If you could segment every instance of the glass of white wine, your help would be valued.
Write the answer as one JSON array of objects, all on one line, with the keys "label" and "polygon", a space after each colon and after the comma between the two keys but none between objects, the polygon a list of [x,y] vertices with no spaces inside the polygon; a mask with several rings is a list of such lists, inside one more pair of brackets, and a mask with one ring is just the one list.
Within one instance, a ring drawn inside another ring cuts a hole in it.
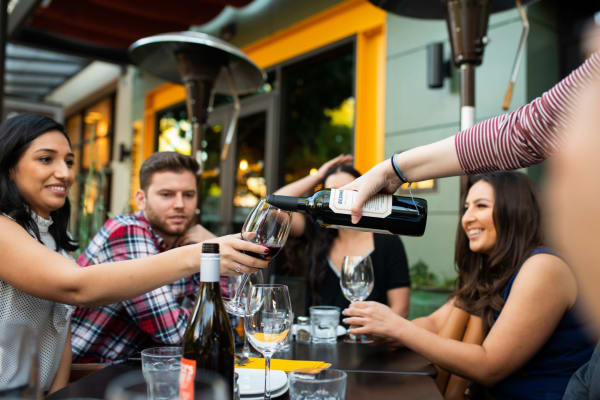
[{"label": "glass of white wine", "polygon": [[[340,286],[343,294],[348,301],[352,302],[366,300],[372,291],[374,284],[374,275],[371,257],[367,256],[345,256],[343,260],[340,277]],[[355,336],[349,334],[349,338],[343,341],[350,343],[370,343],[374,341],[362,336],[359,341]]]},{"label": "glass of white wine", "polygon": [[282,348],[290,332],[293,319],[293,314],[287,285],[257,284],[251,288],[247,304],[247,314],[245,320],[245,332],[254,348],[261,352],[265,359],[265,390],[264,399],[269,400],[271,396],[270,381],[270,361],[273,354]]}]

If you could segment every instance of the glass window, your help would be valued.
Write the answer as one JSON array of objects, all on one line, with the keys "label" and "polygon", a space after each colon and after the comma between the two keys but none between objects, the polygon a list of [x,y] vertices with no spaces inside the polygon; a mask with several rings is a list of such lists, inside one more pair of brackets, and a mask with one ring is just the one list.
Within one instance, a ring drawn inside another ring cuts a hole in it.
[{"label": "glass window", "polygon": [[[75,114],[66,120],[65,127],[68,136],[71,142],[72,150],[75,155],[75,161],[73,167],[74,172],[76,177],[79,177],[80,173],[81,153],[81,146],[82,118],[81,114]],[[69,199],[71,206],[71,214],[70,221],[71,225],[70,229],[73,231],[76,225],[76,221],[79,214],[80,184],[79,179],[76,179],[71,188],[69,194]]]},{"label": "glass window", "polygon": [[[220,178],[220,143],[223,126],[219,124],[210,125],[206,124],[204,128],[204,133],[202,145],[203,149],[201,156],[204,165],[204,169],[201,177],[202,187],[202,213],[201,220],[204,227],[213,232],[219,232],[220,214],[220,199],[221,195]],[[192,143],[192,129],[187,117],[187,111],[185,103],[179,103],[166,109],[157,112],[156,117],[158,134],[155,149],[160,152],[165,151],[175,151],[182,154],[191,155]]]},{"label": "glass window", "polygon": [[114,95],[110,95],[91,106],[67,118],[65,128],[71,141],[76,161],[74,167],[76,175],[76,179],[69,196],[72,205],[71,224],[71,230],[80,243],[80,250],[85,249],[91,238],[100,228],[105,221],[110,204],[110,188],[111,174],[110,167],[112,143]]},{"label": "glass window", "polygon": [[191,125],[187,118],[187,111],[184,103],[180,103],[174,106],[158,112],[156,116],[157,126],[157,142],[156,147],[158,152],[169,151],[173,151],[187,155],[191,155],[192,145],[192,130]]},{"label": "glass window", "polygon": [[[265,93],[269,93],[275,90],[277,81],[276,77],[276,73],[275,69],[270,71],[266,72],[265,81],[263,85],[255,92],[250,93],[238,96],[240,100],[260,94]],[[216,94],[214,98],[213,107],[217,107],[219,106],[233,103],[233,97],[230,95]]]},{"label": "glass window", "polygon": [[201,220],[203,226],[212,232],[219,232],[219,226],[221,221],[220,214],[220,201],[221,197],[220,176],[220,143],[223,126],[219,123],[212,125],[205,125],[203,141],[203,151],[201,155],[204,165],[204,169],[201,177],[202,191],[202,215]]},{"label": "glass window", "polygon": [[89,169],[94,163],[94,169],[104,169],[109,166],[111,151],[111,139],[110,130],[112,127],[112,98],[106,98],[85,111],[84,118],[84,142],[82,158],[82,168]]},{"label": "glass window", "polygon": [[283,68],[282,75],[283,98],[281,119],[283,132],[282,139],[280,182],[284,185],[306,176],[313,168],[317,168],[326,161],[341,153],[352,153],[355,108],[354,91],[354,44],[347,44]]},{"label": "glass window", "polygon": [[239,232],[247,215],[258,202],[260,198],[265,198],[267,189],[266,186],[264,169],[265,167],[265,152],[264,148],[266,129],[266,117],[267,115],[265,111],[242,117],[239,120],[236,136],[237,147],[235,184],[233,201],[234,207],[233,217],[234,231]]}]

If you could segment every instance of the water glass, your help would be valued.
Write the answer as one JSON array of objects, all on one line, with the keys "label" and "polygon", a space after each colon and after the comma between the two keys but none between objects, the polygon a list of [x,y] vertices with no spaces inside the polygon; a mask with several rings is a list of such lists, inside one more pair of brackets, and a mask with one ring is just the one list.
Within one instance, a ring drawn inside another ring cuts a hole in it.
[{"label": "water glass", "polygon": [[147,393],[147,384],[144,375],[139,371],[132,371],[119,376],[110,382],[106,390],[104,397],[108,400],[144,400],[148,398]]},{"label": "water glass", "polygon": [[38,339],[36,332],[28,325],[21,323],[10,323],[5,322],[0,328],[0,397],[27,398],[33,399],[38,398],[40,393],[39,380],[39,363],[38,356],[39,352]]},{"label": "water glass", "polygon": [[337,328],[339,324],[340,314],[340,308],[333,306],[313,306],[309,308],[311,324],[311,334],[313,343],[336,343],[337,339]]},{"label": "water glass", "polygon": [[[146,391],[148,386],[144,375],[139,371],[132,371],[124,374],[111,381],[108,386],[104,397],[108,400],[146,400],[151,398]],[[213,372],[201,370],[197,370],[194,388],[194,398],[205,400],[220,400],[228,398],[226,385],[224,379]],[[178,394],[173,398],[178,400]]]},{"label": "water glass", "polygon": [[149,400],[167,400],[179,398],[179,380],[182,352],[182,347],[157,347],[143,350],[141,353],[143,375],[147,383],[148,393]]},{"label": "water glass", "polygon": [[290,372],[288,379],[290,400],[345,400],[347,375],[344,371],[333,369],[327,369],[316,374],[309,374],[298,372]]}]

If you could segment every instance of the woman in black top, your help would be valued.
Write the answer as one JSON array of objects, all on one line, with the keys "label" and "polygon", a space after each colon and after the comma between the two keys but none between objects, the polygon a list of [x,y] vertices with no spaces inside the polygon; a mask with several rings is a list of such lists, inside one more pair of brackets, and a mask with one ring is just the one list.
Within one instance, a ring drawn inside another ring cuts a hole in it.
[{"label": "woman in black top", "polygon": [[[373,291],[368,299],[388,305],[397,314],[406,317],[409,311],[410,281],[406,256],[403,245],[398,236],[377,234],[347,229],[332,229],[322,228],[304,214],[294,212],[292,220],[291,235],[306,237],[309,272],[308,277],[309,287],[306,306],[317,305],[333,305],[345,309],[349,304],[342,293],[339,282],[340,269],[345,255],[371,255],[375,278]],[[302,196],[313,190],[319,183],[328,188],[338,188],[352,181],[360,175],[355,169],[348,165],[352,160],[352,156],[340,155],[321,166],[316,174],[309,175],[278,190],[275,194],[293,196]]]}]

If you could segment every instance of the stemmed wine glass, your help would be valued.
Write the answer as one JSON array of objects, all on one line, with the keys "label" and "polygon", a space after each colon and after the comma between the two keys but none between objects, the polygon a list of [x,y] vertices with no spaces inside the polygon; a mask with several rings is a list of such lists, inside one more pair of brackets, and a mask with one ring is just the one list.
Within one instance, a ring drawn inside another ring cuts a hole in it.
[{"label": "stemmed wine glass", "polygon": [[[270,249],[268,254],[259,254],[251,252],[244,252],[255,257],[270,260],[277,255],[287,240],[291,225],[292,213],[278,208],[268,204],[264,199],[261,199],[247,217],[242,228],[241,234],[242,239],[265,246]],[[230,300],[225,302],[225,307],[228,313],[242,317],[245,316],[245,306],[243,298],[243,291],[251,274],[244,274],[243,278],[234,295]]]},{"label": "stemmed wine glass", "polygon": [[[242,291],[239,300],[242,304],[243,308],[241,311],[243,311],[242,315],[235,315],[241,318],[241,324],[242,330],[244,325],[244,319],[246,315],[246,305],[250,289],[256,284],[260,284],[264,283],[262,271],[251,274],[246,284],[241,289]],[[235,294],[241,286],[241,285],[244,280],[244,275],[228,276],[227,291],[223,296],[223,300],[226,304],[230,304]],[[241,353],[235,353],[239,356],[247,358],[253,355],[249,346],[247,337],[244,333],[244,341],[243,348]]]},{"label": "stemmed wine glass", "polygon": [[293,314],[287,285],[269,284],[257,284],[252,287],[249,294],[247,305],[247,316],[245,320],[245,332],[253,346],[262,353],[265,359],[265,400],[270,400],[271,396],[270,379],[270,361],[273,354],[282,348],[290,332],[293,319]]},{"label": "stemmed wine glass", "polygon": [[[342,264],[340,278],[340,287],[345,298],[350,302],[361,301],[365,300],[372,292],[374,284],[374,275],[371,257],[367,256],[345,256]],[[362,336],[359,341],[355,336],[349,334],[349,338],[343,341],[350,343],[370,343],[373,341]]]}]

